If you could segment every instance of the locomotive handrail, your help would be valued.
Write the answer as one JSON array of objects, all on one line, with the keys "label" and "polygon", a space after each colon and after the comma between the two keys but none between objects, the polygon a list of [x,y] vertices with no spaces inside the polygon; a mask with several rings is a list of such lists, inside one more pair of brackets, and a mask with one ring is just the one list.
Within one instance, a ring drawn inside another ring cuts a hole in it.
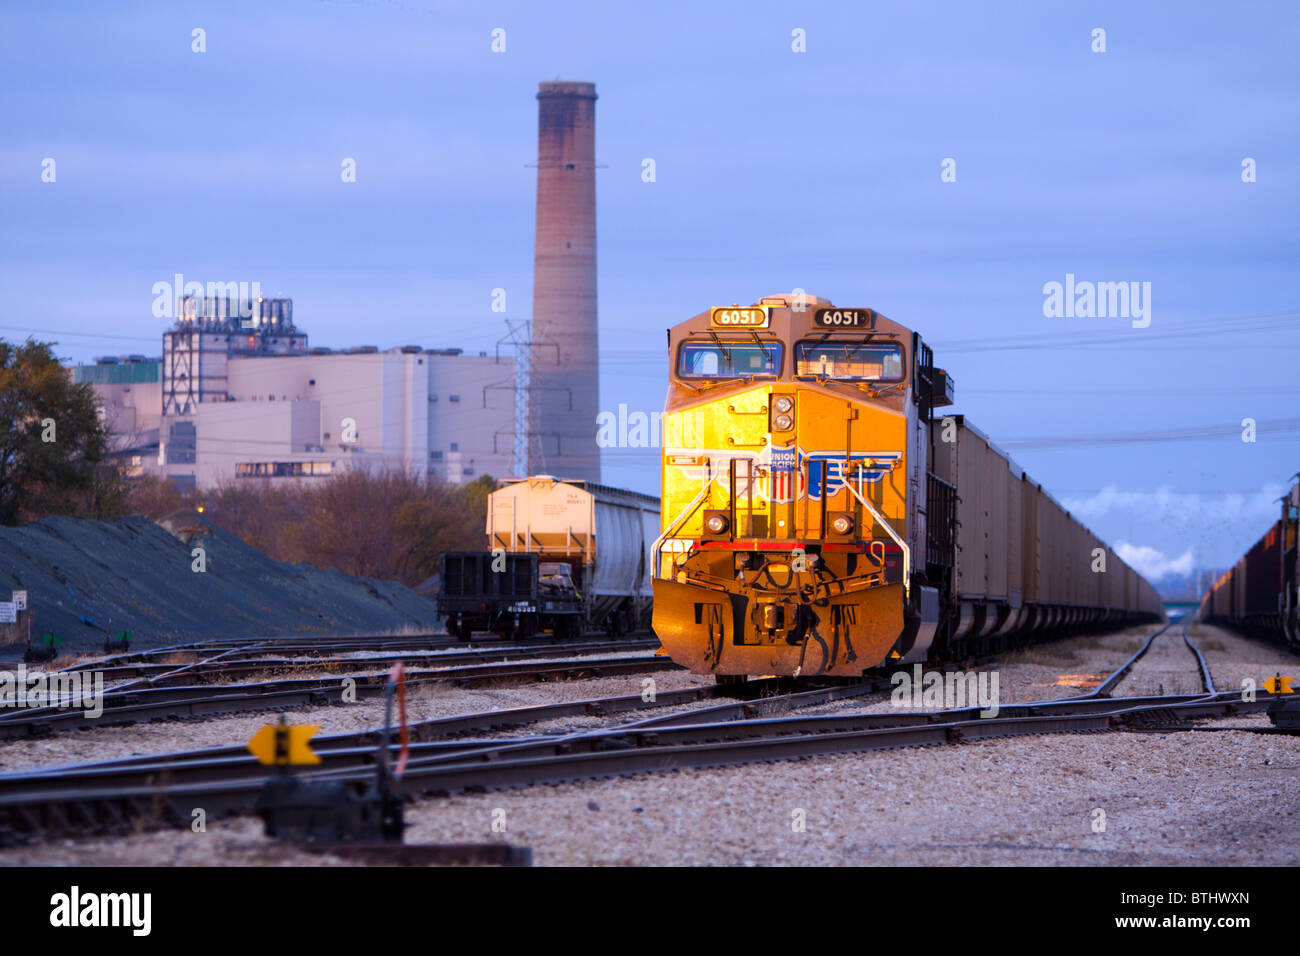
[{"label": "locomotive handrail", "polygon": [[868,511],[876,522],[884,527],[886,531],[900,547],[903,557],[903,581],[906,599],[910,601],[910,548],[871,503],[854,488],[852,481],[845,481],[844,485],[862,504]]},{"label": "locomotive handrail", "polygon": [[662,534],[656,540],[652,550],[654,563],[653,574],[655,578],[663,578],[661,571],[662,566],[661,555],[663,546],[667,539],[676,533],[707,495],[712,482],[712,458],[705,461],[706,472],[699,494],[673,520]]}]

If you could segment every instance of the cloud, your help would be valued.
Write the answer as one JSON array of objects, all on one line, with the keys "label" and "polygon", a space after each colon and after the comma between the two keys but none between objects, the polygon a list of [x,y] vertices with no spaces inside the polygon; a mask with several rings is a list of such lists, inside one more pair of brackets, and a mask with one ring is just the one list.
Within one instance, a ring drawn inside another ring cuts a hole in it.
[{"label": "cloud", "polygon": [[1256,492],[1179,492],[1166,486],[1153,491],[1123,491],[1113,484],[1092,495],[1082,498],[1062,497],[1062,505],[1076,517],[1085,522],[1117,514],[1142,516],[1147,519],[1174,519],[1173,523],[1198,525],[1207,522],[1224,524],[1245,522],[1250,527],[1276,518],[1278,511],[1277,499],[1287,490],[1282,484],[1269,483]]},{"label": "cloud", "polygon": [[1182,554],[1175,558],[1168,558],[1158,549],[1147,546],[1137,546],[1121,541],[1114,546],[1115,553],[1131,567],[1148,580],[1153,583],[1169,575],[1186,576],[1191,575],[1194,559],[1193,550],[1190,546]]}]

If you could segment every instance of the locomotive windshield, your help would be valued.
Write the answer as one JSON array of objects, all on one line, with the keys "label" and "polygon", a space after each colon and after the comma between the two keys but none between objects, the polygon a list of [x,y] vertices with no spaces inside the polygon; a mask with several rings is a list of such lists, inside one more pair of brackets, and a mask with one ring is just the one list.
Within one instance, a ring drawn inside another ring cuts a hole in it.
[{"label": "locomotive windshield", "polygon": [[815,377],[854,381],[897,382],[903,380],[903,362],[901,349],[897,344],[879,343],[829,343],[797,342],[796,347],[796,377]]},{"label": "locomotive windshield", "polygon": [[714,343],[695,342],[683,344],[679,353],[678,375],[685,378],[777,377],[780,373],[783,351],[782,344],[773,342]]}]

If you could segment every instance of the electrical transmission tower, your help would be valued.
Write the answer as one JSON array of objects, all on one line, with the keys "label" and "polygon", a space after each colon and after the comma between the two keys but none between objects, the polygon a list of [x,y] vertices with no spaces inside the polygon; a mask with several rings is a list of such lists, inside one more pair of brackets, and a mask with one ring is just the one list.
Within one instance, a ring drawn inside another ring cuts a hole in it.
[{"label": "electrical transmission tower", "polygon": [[514,393],[514,433],[510,471],[517,476],[529,475],[528,442],[531,424],[530,390],[531,356],[531,322],[527,320],[513,321],[506,319],[509,331],[508,340],[515,348]]}]

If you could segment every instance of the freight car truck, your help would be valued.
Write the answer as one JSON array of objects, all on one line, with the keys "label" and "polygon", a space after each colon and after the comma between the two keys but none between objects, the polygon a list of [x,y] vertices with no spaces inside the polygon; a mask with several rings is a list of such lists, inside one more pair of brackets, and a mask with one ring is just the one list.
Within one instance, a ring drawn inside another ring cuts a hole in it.
[{"label": "freight car truck", "polygon": [[548,475],[507,481],[489,496],[487,522],[488,551],[449,553],[443,557],[439,613],[447,619],[448,631],[467,641],[475,630],[489,630],[507,637],[525,638],[545,630],[560,638],[576,636],[588,627],[604,629],[611,637],[649,626],[652,593],[648,555],[659,530],[658,498],[583,481],[564,481]]},{"label": "freight car truck", "polygon": [[540,630],[550,630],[561,637],[580,633],[583,606],[570,581],[552,566],[539,564],[538,555],[529,553],[450,552],[443,555],[441,565],[442,586],[438,598],[439,615],[445,619],[449,633],[463,640],[470,640],[474,631],[493,631],[507,638],[525,638]]}]

